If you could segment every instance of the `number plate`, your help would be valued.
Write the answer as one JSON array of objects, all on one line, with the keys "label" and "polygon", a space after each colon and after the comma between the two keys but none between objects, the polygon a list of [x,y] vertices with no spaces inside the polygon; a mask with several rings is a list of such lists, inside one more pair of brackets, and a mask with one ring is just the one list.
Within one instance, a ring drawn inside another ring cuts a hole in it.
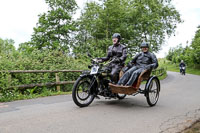
[{"label": "number plate", "polygon": [[98,72],[99,66],[93,66],[91,70],[90,74],[97,74]]}]

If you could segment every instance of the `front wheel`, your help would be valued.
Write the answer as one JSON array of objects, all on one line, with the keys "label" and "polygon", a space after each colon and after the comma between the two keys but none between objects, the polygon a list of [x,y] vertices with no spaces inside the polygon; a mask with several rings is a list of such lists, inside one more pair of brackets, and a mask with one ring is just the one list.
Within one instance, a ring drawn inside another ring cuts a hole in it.
[{"label": "front wheel", "polygon": [[120,100],[125,98],[126,96],[126,94],[119,94],[118,92],[117,97],[119,100]]},{"label": "front wheel", "polygon": [[86,76],[87,77],[79,77],[75,83],[73,87],[72,93],[72,97],[75,104],[80,107],[85,107],[91,104],[94,99],[95,96],[94,95],[89,92],[91,92],[90,89],[92,87],[90,87],[92,80],[91,82],[91,78],[90,78]]},{"label": "front wheel", "polygon": [[185,70],[183,70],[183,75],[185,75]]},{"label": "front wheel", "polygon": [[145,88],[146,92],[146,96],[145,94],[147,102],[149,105],[150,106],[155,106],[159,98],[160,87],[160,83],[159,79],[155,76],[153,77],[152,77],[148,80]]}]

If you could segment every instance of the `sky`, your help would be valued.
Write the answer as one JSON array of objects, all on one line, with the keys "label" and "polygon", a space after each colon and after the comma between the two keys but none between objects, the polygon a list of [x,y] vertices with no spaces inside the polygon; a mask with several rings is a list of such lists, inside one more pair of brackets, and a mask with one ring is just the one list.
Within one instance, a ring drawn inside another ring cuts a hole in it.
[{"label": "sky", "polygon": [[[180,24],[177,25],[177,30],[176,28],[175,36],[171,36],[171,37],[166,39],[166,43],[162,46],[162,50],[158,53],[156,55],[161,58],[165,56],[167,54],[170,47],[175,47],[180,44],[184,47],[191,44],[192,40],[194,37],[195,33],[197,30],[197,26],[200,25],[200,0],[172,0],[172,3],[180,14],[181,14],[181,17],[184,22]],[[188,45],[187,43],[188,40]]]},{"label": "sky", "polygon": [[[33,32],[33,27],[35,27],[39,17],[37,16],[40,14],[47,11],[48,7],[44,0],[0,0],[0,38],[5,39],[13,39],[15,42],[15,47],[18,48],[19,44],[25,42],[30,41],[31,37],[31,35]],[[158,58],[163,58],[167,53],[170,47],[174,47],[180,44],[182,44],[184,48],[187,45],[191,43],[192,39],[194,36],[197,29],[197,26],[200,25],[200,0],[172,0],[172,3],[179,12],[181,14],[181,18],[185,21],[183,23],[179,24],[178,25],[177,30],[176,28],[175,36],[171,36],[171,37],[166,39],[166,43],[162,46],[162,50],[160,51],[156,54]],[[80,14],[80,10],[84,7],[85,2],[90,1],[92,0],[76,0],[77,3],[80,8],[77,12],[76,16],[73,17],[77,19]],[[188,44],[185,42],[189,42]]]}]

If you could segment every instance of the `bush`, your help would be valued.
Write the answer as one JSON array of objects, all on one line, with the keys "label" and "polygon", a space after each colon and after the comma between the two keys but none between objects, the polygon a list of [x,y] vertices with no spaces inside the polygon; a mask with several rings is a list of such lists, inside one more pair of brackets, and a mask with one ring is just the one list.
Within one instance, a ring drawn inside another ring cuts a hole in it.
[{"label": "bush", "polygon": [[[0,73],[0,99],[5,99],[9,100],[13,99],[10,97],[19,97],[23,94],[24,95],[30,95],[43,93],[48,91],[52,92],[55,91],[55,87],[49,87],[35,88],[23,90],[15,89],[9,90],[8,88],[12,86],[15,86],[25,84],[41,83],[54,82],[56,81],[55,77],[55,73],[19,73],[11,74],[5,71],[11,70],[65,70],[82,70],[87,69],[87,66],[89,63],[87,59],[83,57],[78,59],[76,59],[73,57],[62,51],[56,50],[52,51],[48,50],[35,50],[30,53],[15,51],[11,53],[7,54],[1,54],[0,57],[0,67],[1,71],[4,71]],[[59,77],[60,77],[60,81],[71,81],[76,80],[80,73],[73,73],[69,72],[71,73],[58,73]],[[61,86],[61,90],[64,91],[71,91],[72,85],[64,85],[66,86]]]}]

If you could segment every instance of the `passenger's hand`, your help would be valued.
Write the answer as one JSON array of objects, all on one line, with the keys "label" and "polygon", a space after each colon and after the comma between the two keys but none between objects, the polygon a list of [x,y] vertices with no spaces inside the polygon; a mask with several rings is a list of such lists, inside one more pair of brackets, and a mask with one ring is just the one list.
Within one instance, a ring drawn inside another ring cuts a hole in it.
[{"label": "passenger's hand", "polygon": [[128,68],[131,68],[133,65],[130,61],[127,65]]},{"label": "passenger's hand", "polygon": [[151,65],[146,65],[144,68],[147,70],[151,69]]},{"label": "passenger's hand", "polygon": [[128,67],[123,67],[122,70],[124,73],[130,68]]}]

